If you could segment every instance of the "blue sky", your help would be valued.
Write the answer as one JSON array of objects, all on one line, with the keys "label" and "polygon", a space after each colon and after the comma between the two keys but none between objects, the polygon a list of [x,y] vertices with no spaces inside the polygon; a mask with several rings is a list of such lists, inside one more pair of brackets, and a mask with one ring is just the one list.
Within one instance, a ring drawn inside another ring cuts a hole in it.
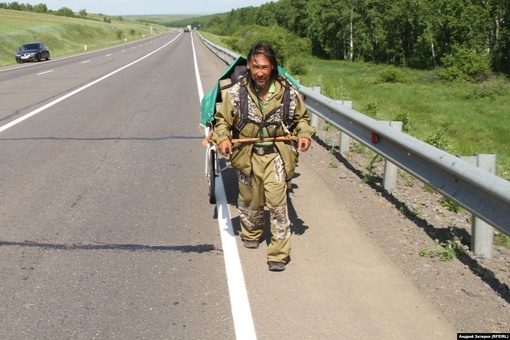
[{"label": "blue sky", "polygon": [[159,14],[211,14],[227,12],[233,9],[252,6],[257,7],[265,3],[272,2],[269,0],[171,0],[82,0],[78,1],[72,0],[37,0],[33,1],[19,0],[18,3],[26,3],[34,5],[42,3],[46,4],[50,10],[57,10],[63,7],[69,8],[76,12],[85,9],[88,13],[112,15],[136,15]]}]

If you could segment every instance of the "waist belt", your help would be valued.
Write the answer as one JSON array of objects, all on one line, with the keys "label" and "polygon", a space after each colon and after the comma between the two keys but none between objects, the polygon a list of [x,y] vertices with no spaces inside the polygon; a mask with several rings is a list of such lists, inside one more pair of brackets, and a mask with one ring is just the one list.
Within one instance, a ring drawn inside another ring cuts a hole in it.
[{"label": "waist belt", "polygon": [[274,153],[276,152],[276,150],[274,146],[253,146],[253,153],[257,155],[264,155]]}]

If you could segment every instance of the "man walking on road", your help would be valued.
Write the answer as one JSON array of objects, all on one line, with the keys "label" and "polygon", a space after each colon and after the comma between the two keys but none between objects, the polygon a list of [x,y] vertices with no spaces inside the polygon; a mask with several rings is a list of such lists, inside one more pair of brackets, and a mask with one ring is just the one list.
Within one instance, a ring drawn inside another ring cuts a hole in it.
[{"label": "man walking on road", "polygon": [[276,56],[270,45],[263,43],[256,43],[247,56],[248,75],[235,84],[229,89],[221,106],[216,113],[213,139],[221,153],[230,158],[232,166],[237,170],[239,189],[238,207],[241,224],[241,237],[245,248],[258,248],[264,228],[264,203],[268,207],[270,215],[271,241],[267,250],[267,262],[270,271],[283,271],[290,259],[291,242],[290,238],[291,234],[287,203],[287,190],[298,160],[298,151],[304,152],[308,149],[315,131],[310,125],[310,119],[305,105],[297,91],[287,79],[279,74]]}]

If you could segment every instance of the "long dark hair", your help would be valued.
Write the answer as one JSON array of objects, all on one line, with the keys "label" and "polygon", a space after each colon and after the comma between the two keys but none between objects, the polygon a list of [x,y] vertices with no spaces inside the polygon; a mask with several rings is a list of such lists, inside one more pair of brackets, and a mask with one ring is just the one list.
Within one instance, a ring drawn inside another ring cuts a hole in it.
[{"label": "long dark hair", "polygon": [[[250,50],[247,56],[248,63],[251,63],[252,59],[257,55],[264,55],[270,62],[273,68],[271,73],[271,77],[273,81],[278,80],[279,76],[277,58],[277,56],[275,52],[269,44],[261,41],[255,44]],[[249,75],[249,82],[252,89],[255,89],[256,87],[255,81]]]}]

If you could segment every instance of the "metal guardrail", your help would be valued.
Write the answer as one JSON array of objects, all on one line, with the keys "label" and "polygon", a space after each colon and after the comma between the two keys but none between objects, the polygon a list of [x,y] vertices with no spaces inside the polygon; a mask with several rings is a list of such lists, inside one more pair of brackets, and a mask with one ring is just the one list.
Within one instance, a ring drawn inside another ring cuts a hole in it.
[{"label": "metal guardrail", "polygon": [[[336,101],[320,94],[307,87],[301,86],[299,91],[304,97],[306,105],[312,112],[370,149],[430,186],[482,220],[493,226],[506,235],[510,236],[510,182],[477,167],[459,158],[404,133],[398,131],[370,117],[340,104]],[[228,64],[237,59],[238,55],[208,41],[201,36],[203,42],[216,54]]]}]

